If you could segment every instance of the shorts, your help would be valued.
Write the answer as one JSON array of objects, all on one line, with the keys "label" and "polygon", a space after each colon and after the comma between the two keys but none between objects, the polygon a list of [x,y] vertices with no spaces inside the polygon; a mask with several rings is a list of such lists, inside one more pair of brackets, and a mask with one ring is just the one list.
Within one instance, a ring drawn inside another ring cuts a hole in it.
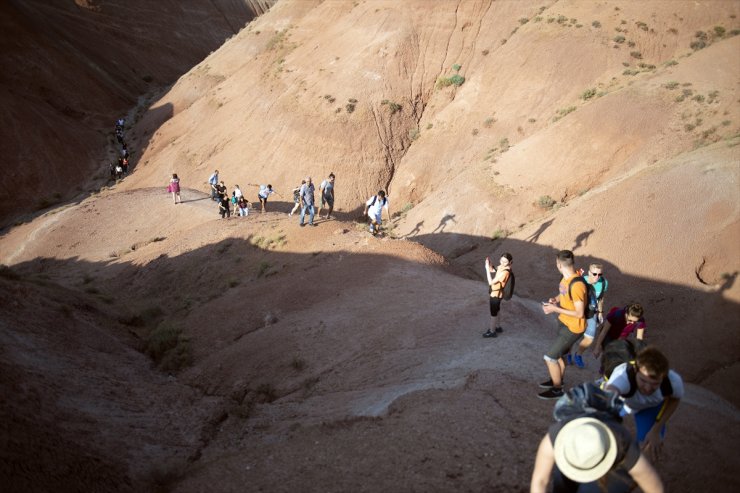
[{"label": "shorts", "polygon": [[492,317],[497,316],[500,310],[501,302],[501,298],[493,297],[489,297],[489,301],[490,313]]},{"label": "shorts", "polygon": [[377,216],[370,213],[369,212],[368,216],[371,222],[373,222],[379,225],[383,224],[382,223],[382,218],[381,220],[382,215],[380,214],[377,215]]},{"label": "shorts", "polygon": [[[642,443],[645,439],[647,434],[657,421],[657,418],[666,402],[665,400],[660,404],[653,407],[644,409],[634,413],[636,429],[636,436],[638,443]],[[662,425],[660,432],[660,436],[663,440],[666,430],[665,425]]]},{"label": "shorts", "polygon": [[589,338],[591,339],[595,338],[596,334],[597,325],[596,316],[586,320],[586,329],[583,335],[585,338]]},{"label": "shorts", "polygon": [[264,197],[260,195],[258,195],[258,200],[262,203],[267,203],[267,197]]},{"label": "shorts", "polygon": [[333,196],[326,196],[322,195],[322,197],[321,202],[322,206],[327,205],[333,208],[334,203],[334,199]]},{"label": "shorts", "polygon": [[575,342],[576,343],[583,334],[579,333],[577,334],[572,332],[558,319],[558,333],[556,339],[545,354],[544,359],[549,362],[555,362],[568,352]]}]

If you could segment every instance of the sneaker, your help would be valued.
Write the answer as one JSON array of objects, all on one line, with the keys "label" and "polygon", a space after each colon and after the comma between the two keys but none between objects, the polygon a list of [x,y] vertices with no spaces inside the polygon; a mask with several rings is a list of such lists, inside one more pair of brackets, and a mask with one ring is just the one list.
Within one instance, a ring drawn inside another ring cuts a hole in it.
[{"label": "sneaker", "polygon": [[491,330],[492,329],[487,329],[486,332],[483,333],[483,337],[486,338],[492,338],[497,337],[497,336],[496,332]]},{"label": "sneaker", "polygon": [[496,333],[502,333],[503,331],[502,327],[496,327],[495,329]]},{"label": "sneaker", "polygon": [[576,354],[575,353],[574,358],[575,364],[578,368],[583,369],[585,368],[585,364],[582,358],[582,355]]},{"label": "sneaker", "polygon": [[572,355],[569,353],[563,357],[566,366],[567,365],[571,365],[573,364],[572,359]]},{"label": "sneaker", "polygon": [[540,388],[549,389],[553,387],[553,383],[552,379],[548,379],[550,380],[540,383],[539,386]]},{"label": "sneaker", "polygon": [[554,399],[558,399],[564,395],[562,388],[557,388],[553,387],[545,391],[538,394],[538,398],[548,400]]},{"label": "sneaker", "polygon": [[298,224],[301,226],[299,227],[303,227],[306,225],[303,223]]}]

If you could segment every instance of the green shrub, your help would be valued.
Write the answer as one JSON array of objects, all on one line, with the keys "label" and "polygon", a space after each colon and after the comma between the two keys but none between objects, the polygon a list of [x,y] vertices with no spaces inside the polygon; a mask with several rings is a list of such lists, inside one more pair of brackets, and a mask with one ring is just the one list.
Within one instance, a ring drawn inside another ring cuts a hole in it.
[{"label": "green shrub", "polygon": [[414,127],[409,130],[408,134],[410,139],[413,141],[417,140],[420,136],[420,131],[418,127]]},{"label": "green shrub", "polygon": [[458,75],[460,74],[456,74],[448,78],[442,77],[438,79],[437,84],[438,87],[441,88],[447,87],[453,85],[460,87],[465,81],[465,77]]},{"label": "green shrub", "polygon": [[620,35],[613,37],[613,41],[619,44],[623,44],[626,39],[624,36]]},{"label": "green shrub", "polygon": [[544,195],[539,198],[537,204],[538,202],[538,206],[544,209],[550,209],[554,206],[556,202],[552,197],[548,195]]},{"label": "green shrub", "polygon": [[525,17],[521,18],[517,21],[522,25],[523,25],[529,22],[529,19]]},{"label": "green shrub", "polygon": [[724,37],[726,33],[726,31],[724,27],[722,26],[715,26],[714,28],[714,32],[717,37]]},{"label": "green shrub", "polygon": [[400,104],[387,100],[383,100],[382,102],[381,100],[381,105],[387,105],[390,110],[392,115],[393,114],[402,110],[402,106]]},{"label": "green shrub", "polygon": [[597,20],[594,20],[591,25],[595,28],[599,28],[601,27],[601,23]]},{"label": "green shrub", "polygon": [[557,111],[557,115],[555,117],[554,116],[552,121],[555,122],[577,109],[575,106],[569,106],[571,107],[564,108]]},{"label": "green shrub", "polygon": [[588,100],[595,96],[597,92],[595,88],[590,88],[583,92],[580,97],[584,100]]},{"label": "green shrub", "polygon": [[679,85],[679,82],[675,81],[670,81],[664,84],[663,83],[663,87],[670,90],[676,89]]},{"label": "green shrub", "polygon": [[455,72],[459,72],[460,68],[461,70],[461,65],[457,64],[454,64],[452,67],[452,68]]},{"label": "green shrub", "polygon": [[510,234],[508,230],[499,228],[493,234],[491,239],[494,241],[499,239],[506,238]]},{"label": "green shrub", "polygon": [[491,128],[491,127],[496,120],[492,117],[490,117],[486,119],[483,124],[486,128]]},{"label": "green shrub", "polygon": [[499,152],[503,153],[507,151],[511,147],[508,138],[503,138],[499,141],[499,145],[501,149],[501,151]]},{"label": "green shrub", "polygon": [[149,335],[146,339],[145,353],[157,363],[161,369],[167,371],[178,370],[190,364],[192,360],[190,349],[189,341],[182,333],[181,329],[165,323],[160,323]]},{"label": "green shrub", "polygon": [[263,276],[269,269],[272,265],[270,263],[266,261],[261,261],[258,267],[257,277],[259,278]]},{"label": "green shrub", "polygon": [[634,57],[632,58],[641,59],[642,57],[641,52],[636,51],[632,51],[631,53],[630,51],[630,56]]}]

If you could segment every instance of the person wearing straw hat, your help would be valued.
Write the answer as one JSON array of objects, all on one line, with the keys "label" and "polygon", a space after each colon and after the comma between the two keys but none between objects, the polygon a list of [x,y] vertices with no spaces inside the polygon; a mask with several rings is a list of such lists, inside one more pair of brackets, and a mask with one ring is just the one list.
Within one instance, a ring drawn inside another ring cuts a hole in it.
[{"label": "person wearing straw hat", "polygon": [[631,491],[631,486],[624,476],[628,475],[645,493],[660,493],[664,491],[661,479],[646,457],[641,453],[637,444],[627,429],[617,422],[597,415],[579,417],[569,421],[555,422],[541,441],[537,453],[530,488],[531,493],[545,493],[555,464],[555,471],[553,475],[553,492],[560,493],[584,491],[580,486],[591,484],[597,487],[596,481],[607,487],[603,491]]}]

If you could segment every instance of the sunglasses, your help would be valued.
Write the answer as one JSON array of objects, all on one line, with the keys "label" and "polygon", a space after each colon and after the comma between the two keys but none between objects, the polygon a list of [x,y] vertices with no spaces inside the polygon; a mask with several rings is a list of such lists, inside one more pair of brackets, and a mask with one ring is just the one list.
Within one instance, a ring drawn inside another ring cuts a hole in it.
[{"label": "sunglasses", "polygon": [[602,273],[597,273],[591,272],[589,273],[591,276],[600,277],[604,274]]}]

